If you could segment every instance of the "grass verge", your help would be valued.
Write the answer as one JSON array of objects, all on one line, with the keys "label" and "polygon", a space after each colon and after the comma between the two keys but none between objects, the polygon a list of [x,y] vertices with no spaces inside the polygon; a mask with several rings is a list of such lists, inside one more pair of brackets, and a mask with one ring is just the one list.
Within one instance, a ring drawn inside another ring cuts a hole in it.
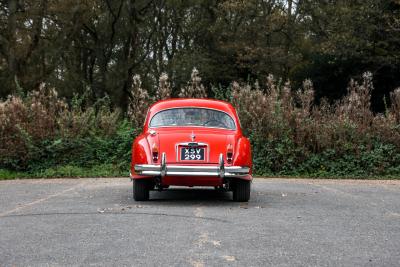
[{"label": "grass verge", "polygon": [[12,171],[4,169],[0,169],[0,180],[20,179],[39,178],[70,178],[93,177],[129,177],[129,170],[123,170],[118,166],[111,164],[103,164],[101,165],[97,165],[90,167],[80,167],[68,165],[55,167],[27,172]]},{"label": "grass verge", "polygon": [[[123,168],[112,164],[102,164],[89,167],[80,167],[69,165],[55,167],[28,172],[22,172],[0,169],[0,180],[2,180],[44,178],[82,178],[89,177],[93,178],[104,177],[129,177],[129,172],[127,168]],[[337,176],[332,176],[312,174],[308,175],[275,175],[272,174],[268,175],[255,175],[254,178],[281,178],[314,179],[348,179],[381,180],[400,180],[399,176],[390,175],[374,176],[356,176],[352,175],[344,176],[343,175]]]}]

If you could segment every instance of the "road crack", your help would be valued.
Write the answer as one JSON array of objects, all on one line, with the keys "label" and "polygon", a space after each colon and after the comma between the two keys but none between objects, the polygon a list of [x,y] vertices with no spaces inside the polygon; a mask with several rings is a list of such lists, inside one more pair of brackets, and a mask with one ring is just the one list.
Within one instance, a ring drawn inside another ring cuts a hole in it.
[{"label": "road crack", "polygon": [[19,211],[33,206],[39,204],[48,200],[62,195],[71,191],[73,191],[87,183],[88,182],[83,182],[78,184],[64,190],[58,192],[36,200],[22,205],[13,209],[0,213],[0,217],[5,217],[11,214]]}]

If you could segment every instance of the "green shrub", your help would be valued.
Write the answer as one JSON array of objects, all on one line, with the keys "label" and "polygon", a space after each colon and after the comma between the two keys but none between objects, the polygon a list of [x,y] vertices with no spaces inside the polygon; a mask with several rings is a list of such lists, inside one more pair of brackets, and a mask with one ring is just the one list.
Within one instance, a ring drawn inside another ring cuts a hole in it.
[{"label": "green shrub", "polygon": [[[254,85],[234,83],[228,88],[214,87],[212,91],[215,97],[231,101],[238,111],[242,127],[250,139],[253,151],[254,173],[258,175],[329,177],[400,177],[400,88],[391,94],[391,104],[384,114],[373,114],[370,110],[370,102],[372,86],[372,77],[370,73],[365,73],[361,82],[350,81],[347,95],[338,102],[330,104],[323,100],[318,106],[314,104],[314,93],[311,81],[306,80],[300,90],[293,91],[289,82],[276,81],[271,74],[268,78],[265,88],[260,88],[258,82]],[[134,76],[131,91],[132,97],[124,117],[118,109],[112,107],[106,96],[91,104],[86,98],[88,91],[81,96],[75,95],[69,105],[66,100],[58,98],[56,90],[42,85],[38,91],[34,91],[26,96],[12,96],[4,101],[0,101],[0,179],[16,177],[123,176],[128,176],[131,153],[131,143],[141,129],[147,108],[155,99],[163,99],[172,95],[167,75],[163,74],[154,98],[143,88],[139,76]],[[204,97],[206,91],[196,70],[194,70],[190,82],[181,91],[180,95]]]},{"label": "green shrub", "polygon": [[340,156],[334,149],[328,149],[320,153],[316,154],[305,155],[301,149],[293,149],[289,148],[290,144],[282,142],[274,143],[258,140],[258,142],[253,142],[254,164],[255,174],[262,175],[302,176],[317,177],[349,177],[358,178],[381,177],[400,177],[400,154],[394,145],[378,143],[373,144],[373,148],[368,148],[364,146],[358,147],[359,154],[353,153],[353,149],[349,149],[349,153],[345,153]]}]

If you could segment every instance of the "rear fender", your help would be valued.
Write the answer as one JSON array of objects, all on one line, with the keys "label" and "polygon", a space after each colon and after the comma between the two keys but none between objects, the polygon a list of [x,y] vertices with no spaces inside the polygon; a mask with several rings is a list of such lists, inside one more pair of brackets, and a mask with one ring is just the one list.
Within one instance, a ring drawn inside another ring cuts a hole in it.
[{"label": "rear fender", "polygon": [[152,161],[150,147],[146,137],[143,135],[137,137],[133,143],[132,148],[131,172],[131,178],[136,179],[146,178],[147,179],[151,178],[152,177],[138,175],[135,173],[134,166],[137,164],[151,164]]},{"label": "rear fender", "polygon": [[249,142],[248,138],[242,136],[239,139],[236,146],[233,161],[233,165],[236,166],[250,167],[250,172],[248,177],[242,177],[241,179],[251,180],[252,170],[252,158],[250,140]]}]

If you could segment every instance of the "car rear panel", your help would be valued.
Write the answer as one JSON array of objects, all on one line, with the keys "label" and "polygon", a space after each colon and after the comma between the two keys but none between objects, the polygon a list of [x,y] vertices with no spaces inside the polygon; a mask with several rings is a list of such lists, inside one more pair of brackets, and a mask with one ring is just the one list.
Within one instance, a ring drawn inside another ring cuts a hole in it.
[{"label": "car rear panel", "polygon": [[[183,164],[181,165],[190,164],[190,165],[197,164],[218,164],[219,160],[219,156],[221,153],[225,156],[227,152],[227,148],[229,144],[235,147],[235,132],[230,130],[220,129],[188,128],[183,129],[166,127],[162,129],[156,129],[154,134],[148,136],[149,145],[154,146],[155,142],[160,154],[166,152],[166,160],[167,164]],[[183,157],[182,149],[186,148],[201,149],[205,156],[200,158],[202,160],[187,158]]]}]

